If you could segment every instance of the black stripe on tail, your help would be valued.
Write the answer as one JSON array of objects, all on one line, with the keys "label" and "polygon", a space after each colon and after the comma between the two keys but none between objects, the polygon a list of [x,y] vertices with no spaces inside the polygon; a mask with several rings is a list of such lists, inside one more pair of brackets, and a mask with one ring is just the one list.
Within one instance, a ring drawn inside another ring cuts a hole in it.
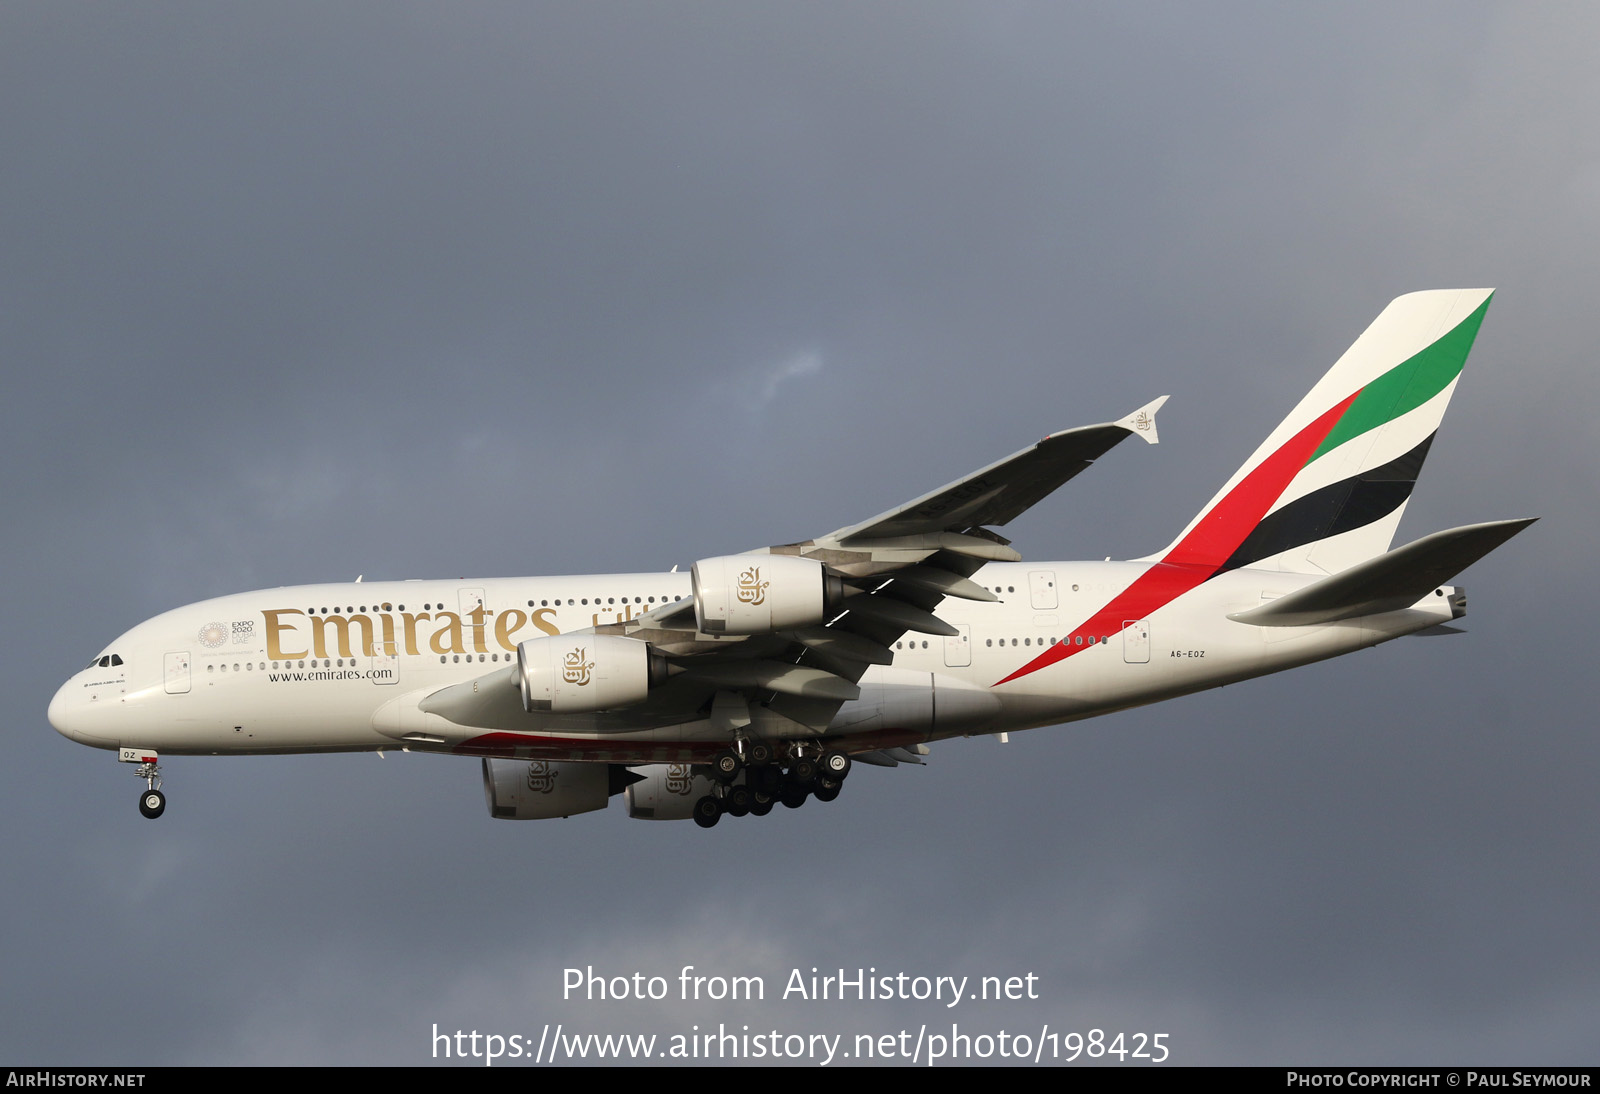
[{"label": "black stripe on tail", "polygon": [[1246,566],[1270,556],[1370,524],[1392,513],[1409,498],[1434,437],[1432,433],[1414,448],[1391,462],[1314,491],[1266,516],[1220,568],[1219,573]]}]

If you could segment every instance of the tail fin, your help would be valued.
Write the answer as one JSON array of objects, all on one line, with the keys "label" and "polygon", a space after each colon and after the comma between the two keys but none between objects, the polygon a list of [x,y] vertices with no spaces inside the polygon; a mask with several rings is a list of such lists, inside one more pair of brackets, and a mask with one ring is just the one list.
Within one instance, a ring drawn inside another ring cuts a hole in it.
[{"label": "tail fin", "polygon": [[1309,573],[1336,573],[1387,550],[1490,301],[1492,289],[1419,291],[1393,301],[1165,551],[1151,558],[1223,571],[1246,566]]}]

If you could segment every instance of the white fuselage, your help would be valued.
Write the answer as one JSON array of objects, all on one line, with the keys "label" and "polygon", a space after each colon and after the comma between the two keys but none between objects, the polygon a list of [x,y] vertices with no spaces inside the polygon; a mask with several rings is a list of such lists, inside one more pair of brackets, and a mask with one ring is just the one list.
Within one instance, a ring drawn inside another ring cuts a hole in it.
[{"label": "white fuselage", "polygon": [[[164,613],[128,631],[60,688],[50,706],[49,719],[66,737],[100,748],[139,747],[174,754],[280,753],[395,749],[633,763],[697,760],[728,740],[705,716],[647,730],[617,726],[602,716],[523,715],[524,720],[489,728],[458,725],[418,706],[439,689],[504,670],[509,682],[521,641],[624,621],[691,595],[687,573],[442,581],[381,582],[290,587],[220,597]],[[938,614],[962,633],[950,638],[908,632],[895,644],[893,666],[872,666],[861,680],[862,696],[842,707],[826,734],[853,752],[964,735],[1023,729],[1085,718],[1323,659],[1450,621],[1449,589],[1402,611],[1306,627],[1258,627],[1226,618],[1316,581],[1311,575],[1242,569],[1190,586],[1136,618],[1107,623],[1102,609],[1160,563],[1061,562],[986,565],[972,579],[1001,598],[995,603],[946,598]]]}]

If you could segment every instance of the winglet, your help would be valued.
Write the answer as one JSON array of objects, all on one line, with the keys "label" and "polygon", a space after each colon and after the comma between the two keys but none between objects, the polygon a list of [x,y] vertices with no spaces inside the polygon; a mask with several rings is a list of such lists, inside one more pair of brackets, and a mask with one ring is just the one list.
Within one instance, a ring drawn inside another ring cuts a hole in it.
[{"label": "winglet", "polygon": [[1169,397],[1164,395],[1144,405],[1113,424],[1122,427],[1150,444],[1158,444],[1158,437],[1155,418],[1157,412]]}]

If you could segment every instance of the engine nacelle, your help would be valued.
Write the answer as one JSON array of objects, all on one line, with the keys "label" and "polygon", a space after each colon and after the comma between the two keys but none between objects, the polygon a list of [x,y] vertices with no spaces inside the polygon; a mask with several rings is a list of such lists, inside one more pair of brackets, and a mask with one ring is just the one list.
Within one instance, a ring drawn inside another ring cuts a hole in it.
[{"label": "engine nacelle", "polygon": [[616,782],[609,764],[518,760],[484,757],[482,764],[484,786],[489,812],[493,818],[524,820],[564,817],[605,808]]},{"label": "engine nacelle", "polygon": [[691,820],[694,803],[700,798],[713,792],[715,783],[708,775],[696,774],[691,764],[653,765],[638,773],[644,777],[626,787],[626,799],[629,817],[637,819],[666,820]]},{"label": "engine nacelle", "polygon": [[750,555],[719,556],[695,562],[691,572],[697,627],[706,634],[754,634],[823,623],[842,610],[844,591],[842,578],[827,573],[819,561],[794,555]]},{"label": "engine nacelle", "polygon": [[650,688],[667,679],[667,661],[644,641],[615,635],[577,634],[543,637],[522,642],[518,648],[518,679],[525,711],[543,713],[587,713],[623,708],[644,701]]}]

